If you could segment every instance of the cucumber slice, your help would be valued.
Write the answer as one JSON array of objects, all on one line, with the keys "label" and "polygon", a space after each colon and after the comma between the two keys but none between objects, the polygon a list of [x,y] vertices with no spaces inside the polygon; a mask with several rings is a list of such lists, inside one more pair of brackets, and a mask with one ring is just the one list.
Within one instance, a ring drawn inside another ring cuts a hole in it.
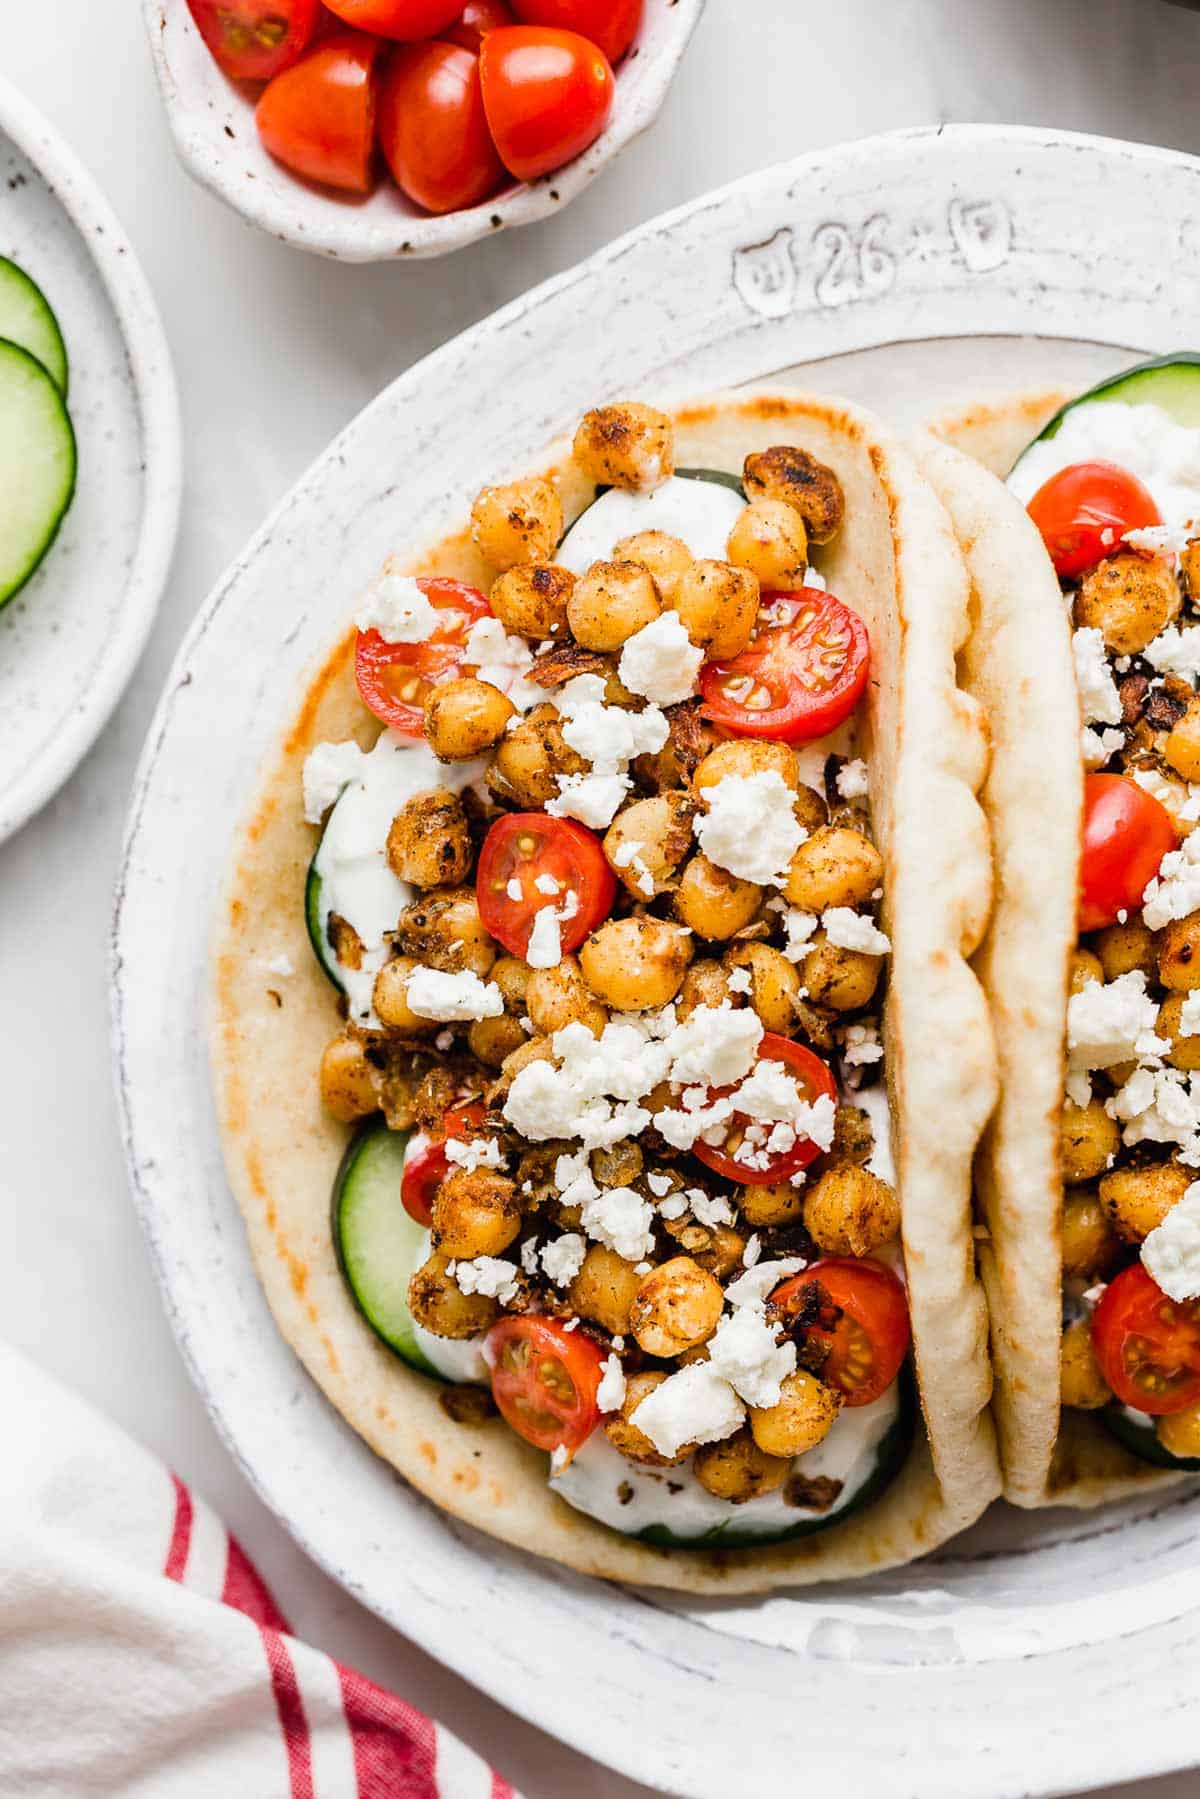
[{"label": "cucumber slice", "polygon": [[332,1233],[339,1266],[356,1306],[375,1334],[406,1362],[424,1374],[436,1376],[436,1370],[418,1346],[407,1301],[408,1281],[422,1257],[426,1230],[404,1210],[399,1193],[409,1132],[391,1132],[381,1120],[368,1123],[350,1143],[335,1179],[332,1198]]},{"label": "cucumber slice", "polygon": [[73,428],[60,391],[41,363],[21,345],[0,340],[0,493],[5,497],[0,513],[0,607],[28,581],[48,552],[74,494],[77,458]]},{"label": "cucumber slice", "polygon": [[317,868],[317,858],[321,849],[319,843],[307,873],[305,889],[305,918],[309,939],[315,958],[330,981],[339,992],[345,991],[338,969],[338,965],[324,927],[322,907],[322,878]]},{"label": "cucumber slice", "polygon": [[68,360],[64,342],[56,317],[42,291],[28,274],[10,259],[0,257],[0,338],[6,339],[25,349],[40,362],[65,398],[68,387]]},{"label": "cucumber slice", "polygon": [[1162,1445],[1151,1422],[1143,1422],[1130,1416],[1125,1408],[1115,1404],[1107,1407],[1100,1413],[1101,1422],[1124,1447],[1140,1459],[1155,1466],[1181,1471],[1200,1472],[1200,1458],[1184,1458],[1174,1456]]},{"label": "cucumber slice", "polygon": [[[1083,403],[1155,404],[1169,414],[1179,425],[1200,429],[1200,352],[1179,352],[1169,356],[1141,363],[1110,378],[1067,403],[1045,426],[1034,443],[1055,438],[1068,414]],[[1014,466],[1019,467],[1025,451]]]}]

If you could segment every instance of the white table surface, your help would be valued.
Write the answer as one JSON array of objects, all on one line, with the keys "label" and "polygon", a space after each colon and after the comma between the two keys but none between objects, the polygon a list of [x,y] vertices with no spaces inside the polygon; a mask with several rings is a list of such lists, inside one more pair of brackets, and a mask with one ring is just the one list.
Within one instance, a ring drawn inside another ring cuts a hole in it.
[{"label": "white table surface", "polygon": [[[234,1469],[188,1381],[168,1330],[126,1190],[110,1081],[105,951],[111,892],[130,777],[158,690],[186,625],[227,560],[327,441],[379,388],[424,353],[536,281],[569,266],[636,222],[768,162],[846,138],[934,120],[1053,124],[1199,151],[1200,18],[1155,0],[841,0],[832,8],[790,0],[712,0],[659,124],[563,216],[435,263],[358,269],[318,263],[259,236],[186,180],[171,156],[135,0],[52,0],[5,9],[4,71],[58,124],[109,194],[156,289],[179,374],[188,462],[180,546],[157,630],[123,705],[80,772],[40,817],[0,850],[0,1183],[6,1224],[0,1266],[0,1332],[114,1416],[210,1498],[259,1564],[301,1633],[442,1717],[534,1799],[632,1799],[648,1790],[610,1774],[512,1717],[377,1622],[307,1563]],[[1197,1792],[1195,1774],[1111,1790],[1108,1799],[1182,1799]]]}]

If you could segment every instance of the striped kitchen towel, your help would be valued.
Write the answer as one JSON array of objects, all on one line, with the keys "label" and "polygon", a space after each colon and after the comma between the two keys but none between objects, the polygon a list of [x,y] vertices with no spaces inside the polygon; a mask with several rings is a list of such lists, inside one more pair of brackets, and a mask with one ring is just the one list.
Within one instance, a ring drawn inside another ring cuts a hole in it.
[{"label": "striped kitchen towel", "polygon": [[4,1799],[80,1799],[117,1794],[123,1799],[519,1799],[513,1788],[447,1731],[401,1699],[295,1637],[256,1570],[207,1505],[126,1435],[6,1345],[0,1345],[0,1796]]}]

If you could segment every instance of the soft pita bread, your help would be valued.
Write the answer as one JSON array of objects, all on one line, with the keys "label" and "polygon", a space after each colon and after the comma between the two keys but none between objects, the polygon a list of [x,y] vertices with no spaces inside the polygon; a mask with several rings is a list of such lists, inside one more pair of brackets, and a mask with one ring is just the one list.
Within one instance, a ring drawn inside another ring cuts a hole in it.
[{"label": "soft pita bread", "polygon": [[[957,690],[954,661],[967,631],[967,585],[961,557],[944,513],[904,445],[867,414],[823,399],[761,393],[694,403],[676,413],[679,463],[739,470],[748,451],[782,441],[798,442],[837,470],[847,493],[847,526],[823,564],[832,587],[867,618],[875,654],[861,746],[871,772],[876,829],[886,864],[885,922],[894,946],[885,1029],[920,1389],[929,1431],[894,1484],[869,1508],[825,1532],[778,1546],[720,1551],[669,1551],[620,1536],[572,1510],[547,1488],[544,1460],[496,1420],[481,1428],[453,1425],[439,1403],[439,1388],[387,1352],[356,1313],[336,1267],[329,1226],[330,1187],[348,1133],[322,1112],[315,1077],[321,1050],[338,1023],[332,993],[308,952],[301,897],[314,837],[300,814],[301,765],[316,742],[370,733],[353,680],[350,630],[315,670],[241,826],[214,933],[212,1074],[231,1184],[243,1213],[255,1262],[278,1327],[334,1405],[380,1456],[443,1510],[507,1542],[590,1574],[698,1593],[738,1593],[864,1574],[922,1555],[973,1520],[998,1491],[984,1298],[974,1267],[970,1190],[971,1160],[996,1094],[995,1057],[985,1000],[968,963],[987,926],[991,875],[986,823],[975,796],[987,762],[979,706]],[[396,565],[486,584],[488,575],[464,532]],[[547,462],[573,517],[592,495],[561,446]],[[288,982],[272,982],[264,961],[285,952],[299,971]]]}]

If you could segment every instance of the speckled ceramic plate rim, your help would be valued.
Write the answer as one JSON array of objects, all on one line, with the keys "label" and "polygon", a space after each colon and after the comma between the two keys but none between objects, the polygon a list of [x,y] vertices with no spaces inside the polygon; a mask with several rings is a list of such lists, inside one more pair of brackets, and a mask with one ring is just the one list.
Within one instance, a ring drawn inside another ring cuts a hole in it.
[{"label": "speckled ceramic plate rim", "polygon": [[140,531],[120,609],[118,624],[85,695],[70,711],[53,743],[0,797],[0,842],[21,827],[69,778],[111,715],[133,673],[153,624],[170,565],[177,529],[182,486],[182,447],[177,394],[169,351],[153,294],[124,232],[107,200],[65,141],[32,104],[0,76],[0,130],[33,165],[82,238],[116,316],[123,339],[142,430],[142,499]]},{"label": "speckled ceramic plate rim", "polygon": [[[536,450],[597,394],[593,369],[556,342],[554,324],[602,307],[622,324],[604,386],[653,384],[668,397],[885,344],[1018,334],[1161,349],[1187,340],[1199,262],[1200,163],[1175,154],[1057,133],[982,127],[903,133],[819,153],[737,183],[645,226],[494,316],[407,372],[351,425],[283,502],[203,607],[172,671],[139,769],[113,926],[114,1056],[132,1189],[183,1354],[225,1440],[253,1485],[309,1553],[353,1595],[504,1703],[583,1750],[671,1793],[716,1799],[794,1764],[849,1791],[874,1789],[883,1766],[894,1799],[1025,1799],[1187,1766],[1195,1760],[1200,1593],[1193,1513],[1173,1495],[1125,1526],[1111,1514],[1046,1543],[1083,1618],[1067,1649],[1039,1644],[1035,1602],[994,1585],[988,1557],[950,1551],[915,1581],[806,1597],[821,1625],[804,1652],[785,1651],[522,1557],[438,1517],[376,1461],[321,1400],[273,1331],[221,1171],[202,1047],[162,1025],[204,1000],[206,927],[224,845],[209,844],[187,801],[198,794],[215,814],[242,795],[290,685],[332,624],[328,591],[320,614],[297,612],[293,582],[283,642],[278,615],[255,619],[252,596],[275,593],[291,562],[304,571],[316,517],[336,550],[343,611],[411,513],[434,535],[459,499],[438,489],[437,444],[447,431],[447,395],[475,392],[490,372],[517,397],[477,444],[478,426],[455,443],[461,493]],[[201,667],[235,608],[248,669],[234,713],[247,733],[192,774],[192,753],[211,736]],[[1068,1581],[1081,1556],[1109,1568],[1117,1529],[1130,1607],[1116,1617]],[[975,1660],[954,1659],[920,1621],[948,1598],[974,1631]],[[1006,1611],[1031,1624],[1030,1646],[991,1657],[987,1637],[1006,1628]],[[379,478],[379,438],[411,452],[402,492]],[[175,906],[164,906],[163,868],[170,866]]]}]

